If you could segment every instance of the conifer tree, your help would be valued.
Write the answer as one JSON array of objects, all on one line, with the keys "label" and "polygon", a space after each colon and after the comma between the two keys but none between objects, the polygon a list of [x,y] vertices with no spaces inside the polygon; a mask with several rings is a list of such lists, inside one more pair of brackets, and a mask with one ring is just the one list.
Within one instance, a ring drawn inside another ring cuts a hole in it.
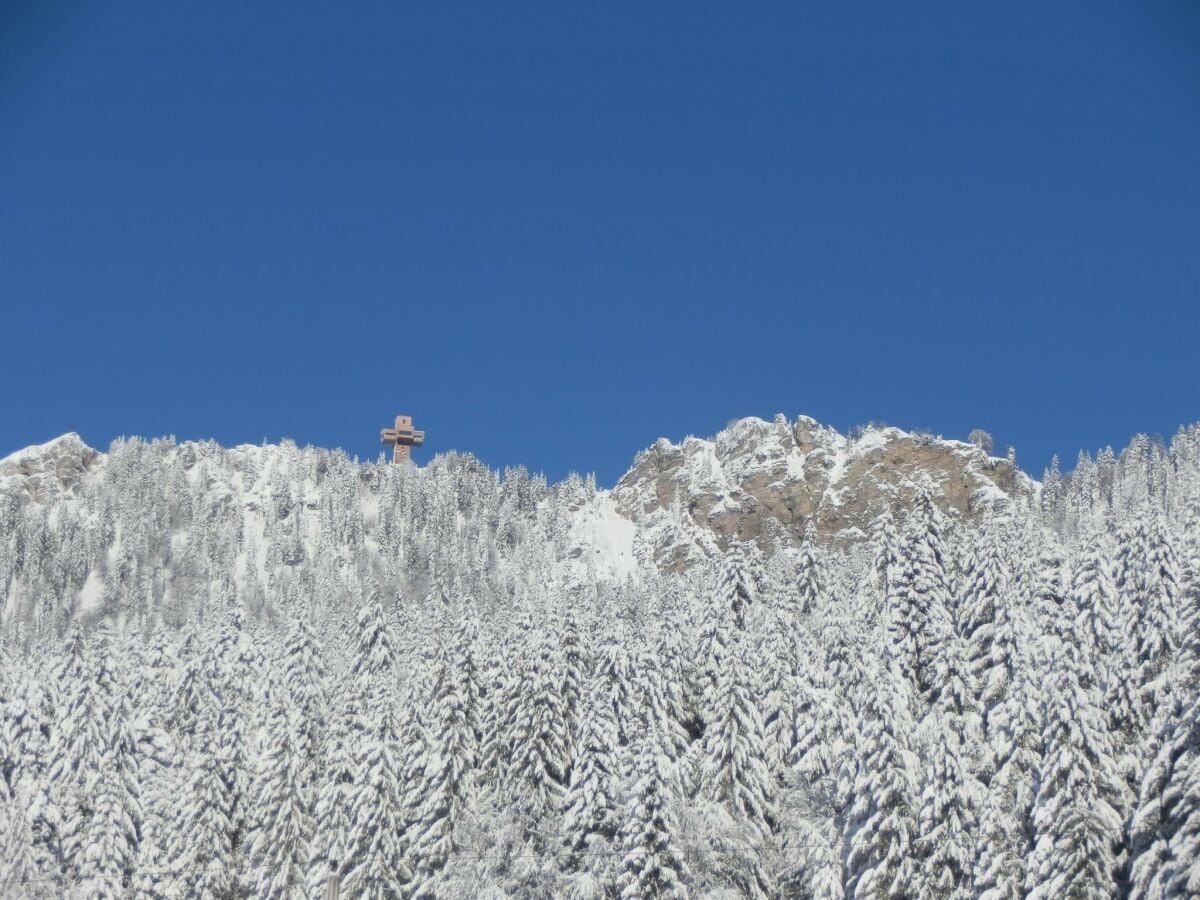
[{"label": "conifer tree", "polygon": [[1158,683],[1170,663],[1179,643],[1179,575],[1175,552],[1165,525],[1159,519],[1148,530],[1144,590],[1141,613],[1137,620],[1137,651],[1139,683],[1143,692],[1142,702],[1147,707],[1152,707],[1168,688]]},{"label": "conifer tree", "polygon": [[876,692],[868,693],[859,720],[856,759],[852,768],[843,830],[845,849],[846,898],[903,898],[915,879],[913,849],[916,836],[915,762],[910,746],[906,703],[901,695],[885,681]]},{"label": "conifer tree", "polygon": [[932,736],[928,746],[917,824],[916,849],[921,858],[917,872],[917,895],[922,898],[965,898],[971,896],[977,847],[978,810],[981,788],[969,770],[961,739],[951,724],[938,729],[939,733]]},{"label": "conifer tree", "polygon": [[654,741],[647,739],[636,746],[636,777],[622,834],[624,854],[620,897],[624,900],[641,900],[651,898],[687,898],[687,869],[684,858],[675,842],[675,826],[664,776]]},{"label": "conifer tree", "polygon": [[7,782],[6,793],[12,798],[24,796],[27,802],[27,817],[36,857],[61,861],[61,819],[50,774],[53,761],[49,749],[59,737],[52,728],[55,716],[48,691],[43,688],[36,674],[27,672],[14,675],[8,698],[0,708],[0,730],[4,735],[3,742],[7,749],[2,779]]},{"label": "conifer tree", "polygon": [[936,684],[935,668],[941,652],[941,646],[953,632],[953,611],[951,607],[950,573],[948,567],[948,556],[943,538],[944,518],[934,505],[929,489],[921,489],[914,499],[914,510],[906,548],[911,557],[915,573],[908,586],[914,595],[908,599],[914,610],[917,642],[916,652],[918,684],[923,696],[931,703]]},{"label": "conifer tree", "polygon": [[569,784],[563,804],[562,839],[568,872],[585,874],[596,882],[599,896],[605,894],[611,886],[610,846],[619,832],[621,800],[619,792],[621,775],[616,747],[616,729],[610,705],[605,702],[603,693],[594,686],[587,696]]},{"label": "conifer tree", "polygon": [[925,744],[922,788],[918,818],[917,851],[921,858],[918,881],[918,894],[922,897],[969,897],[977,848],[979,808],[983,786],[976,780],[974,770],[979,755],[982,734],[978,709],[961,639],[954,635],[943,643],[937,676],[938,688],[934,705],[921,726],[920,737]]},{"label": "conifer tree", "polygon": [[1144,742],[1153,738],[1152,720],[1155,709],[1167,706],[1169,686],[1164,679],[1178,646],[1179,609],[1177,577],[1173,552],[1164,530],[1157,526],[1151,528],[1140,518],[1119,535],[1115,580],[1118,597],[1122,639],[1112,664],[1106,700],[1110,727],[1116,741],[1117,765],[1129,791],[1136,794],[1144,766],[1143,758],[1155,748],[1144,746]]},{"label": "conifer tree", "polygon": [[826,594],[826,576],[823,570],[823,562],[819,559],[815,546],[815,529],[813,519],[809,518],[806,524],[797,562],[797,579],[791,613],[797,618],[818,612],[824,605]]},{"label": "conifer tree", "polygon": [[419,808],[410,830],[413,836],[409,855],[417,896],[435,896],[439,874],[446,866],[455,847],[455,828],[473,791],[473,779],[476,762],[475,735],[471,727],[467,698],[455,669],[443,655],[434,706],[434,726],[429,747],[422,768],[423,779]]},{"label": "conifer tree", "polygon": [[920,687],[921,632],[923,628],[923,614],[915,588],[918,573],[915,556],[906,548],[902,548],[898,570],[892,580],[892,594],[886,599],[888,651],[907,696],[906,705],[915,710]]},{"label": "conifer tree", "polygon": [[1072,568],[1070,594],[1075,606],[1083,633],[1095,649],[1098,661],[1107,669],[1108,660],[1119,650],[1120,640],[1116,592],[1112,581],[1111,569],[1102,534],[1097,533],[1088,538],[1078,555]]},{"label": "conifer tree", "polygon": [[951,730],[966,752],[975,755],[976,746],[982,739],[982,723],[977,693],[967,659],[965,642],[953,634],[939,643],[931,674],[931,694],[932,704],[930,716]]},{"label": "conifer tree", "polygon": [[369,682],[379,682],[388,676],[391,671],[395,658],[394,642],[378,586],[373,587],[367,599],[360,608],[357,615],[356,647],[353,659],[352,678]]},{"label": "conifer tree", "polygon": [[392,707],[381,692],[371,694],[363,704],[364,718],[356,736],[360,744],[355,755],[355,769],[349,808],[349,828],[344,861],[341,866],[343,891],[349,896],[381,900],[403,896],[404,885],[412,878],[404,859],[405,822],[402,777],[399,765],[399,744]]},{"label": "conifer tree", "polygon": [[102,692],[111,685],[98,679],[95,658],[77,622],[69,634],[63,658],[56,672],[56,681],[61,692],[52,740],[48,749],[50,760],[49,777],[61,821],[60,831],[65,869],[71,878],[78,877],[94,807],[97,781],[108,750],[110,734],[106,717],[110,706]]},{"label": "conifer tree", "polygon": [[1025,830],[1017,826],[1003,796],[990,791],[984,802],[980,817],[978,851],[974,867],[974,896],[981,900],[1021,900],[1023,896],[1023,883],[1025,840]]},{"label": "conifer tree", "polygon": [[142,781],[145,769],[166,762],[168,757],[161,735],[156,728],[147,724],[147,712],[134,709],[125,674],[113,668],[120,661],[115,653],[115,643],[106,625],[98,631],[99,646],[97,680],[103,687],[107,705],[106,720],[108,739],[106,748],[107,760],[104,776],[110,783],[105,789],[108,795],[107,822],[102,833],[109,842],[123,882],[127,882],[136,859],[143,826]]},{"label": "conifer tree", "polygon": [[892,581],[898,571],[900,560],[900,543],[892,513],[888,507],[876,518],[872,528],[872,541],[871,582],[880,599],[890,595],[893,586]]},{"label": "conifer tree", "polygon": [[323,763],[317,770],[320,774],[314,809],[314,826],[308,866],[308,885],[310,894],[319,895],[330,875],[341,875],[347,860],[350,823],[350,806],[356,771],[354,756],[354,705],[346,704],[332,720],[330,729],[324,742]]},{"label": "conifer tree", "polygon": [[[522,666],[518,684],[511,697],[513,707],[509,740],[511,758],[508,765],[511,800],[533,824],[559,805],[565,780],[568,749],[565,744],[566,724],[559,687],[560,661],[544,632],[538,632]],[[610,701],[614,690],[626,690],[626,685],[609,683]]]},{"label": "conifer tree", "polygon": [[756,656],[759,662],[755,669],[758,675],[756,687],[756,703],[761,709],[769,770],[776,777],[785,767],[788,755],[796,740],[795,730],[798,687],[795,671],[795,633],[786,626],[786,620],[776,614],[771,616],[772,622],[767,633],[760,639]]},{"label": "conifer tree", "polygon": [[972,660],[988,656],[990,641],[976,637],[977,633],[994,622],[997,606],[1005,602],[1008,588],[1008,575],[997,533],[999,523],[988,523],[976,536],[965,568],[957,619],[957,631],[975,649],[971,655]]},{"label": "conifer tree", "polygon": [[248,632],[244,613],[231,585],[225,585],[223,604],[224,619],[208,651],[212,694],[209,700],[218,718],[216,733],[218,761],[225,792],[230,830],[230,843],[235,856],[241,853],[249,822],[250,732],[253,726],[249,719],[255,700],[253,692],[261,683],[262,659]]},{"label": "conifer tree", "polygon": [[736,544],[720,558],[719,577],[717,592],[718,604],[731,614],[734,626],[739,630],[745,629],[747,609],[754,603],[755,592],[753,572],[750,564],[740,546]]},{"label": "conifer tree", "polygon": [[479,645],[479,627],[473,603],[467,602],[456,629],[454,643],[454,668],[452,674],[457,680],[459,693],[464,699],[466,720],[473,736],[476,767],[482,750],[483,731],[483,687],[481,681],[483,674],[483,658]]},{"label": "conifer tree", "polygon": [[638,654],[632,677],[634,693],[642,699],[639,717],[640,723],[639,729],[653,728],[655,737],[662,742],[660,751],[673,767],[677,767],[689,750],[690,738],[687,728],[691,715],[688,710],[682,652],[672,636],[664,632],[648,640]]},{"label": "conifer tree", "polygon": [[62,894],[64,882],[63,875],[54,857],[37,838],[34,830],[39,798],[22,787],[12,796],[0,803],[0,882],[5,894],[19,900],[47,900]]},{"label": "conifer tree", "polygon": [[1114,665],[1113,688],[1124,687],[1125,693],[1113,695],[1111,689],[1108,704],[1112,729],[1126,746],[1133,746],[1140,740],[1149,720],[1149,712],[1143,708],[1140,675],[1141,620],[1149,591],[1146,562],[1149,555],[1147,528],[1140,520],[1121,529],[1117,537],[1117,553],[1114,565],[1114,585],[1117,593],[1119,633],[1122,639]]},{"label": "conifer tree", "polygon": [[191,774],[173,833],[170,853],[178,891],[212,898],[231,898],[235,893],[236,875],[230,816],[230,801],[222,773],[217,730],[210,721],[202,721],[190,763]]},{"label": "conifer tree", "polygon": [[[415,846],[426,805],[426,786],[432,773],[436,769],[435,750],[426,721],[427,715],[423,707],[430,700],[410,686],[399,702],[399,710],[395,720],[395,732],[397,739],[397,770],[399,774],[401,831],[398,835],[398,846],[405,859],[405,868],[409,874],[405,889],[410,892],[416,885],[414,867],[418,861]],[[434,835],[444,834],[444,829],[434,829]]]},{"label": "conifer tree", "polygon": [[183,793],[179,788],[182,777],[182,768],[174,765],[175,760],[171,758],[165,764],[152,767],[145,777],[142,785],[143,815],[141,831],[131,882],[131,893],[142,900],[169,900],[173,887],[171,878],[164,876],[170,869],[172,863],[170,852],[175,822],[175,809]]},{"label": "conifer tree", "polygon": [[512,700],[515,695],[517,679],[509,654],[503,647],[484,648],[480,664],[480,755],[479,770],[481,782],[490,785],[494,790],[507,766],[510,728],[509,716],[515,711]]},{"label": "conifer tree", "polygon": [[[1012,896],[1023,884],[1027,850],[1032,840],[1030,817],[1035,800],[1037,772],[1042,758],[1043,706],[1041,685],[1034,682],[1031,648],[1019,654],[1011,689],[1003,702],[993,709],[988,725],[986,755],[981,771],[986,777],[988,795],[981,816],[979,857],[976,866],[977,888],[993,899]],[[1022,646],[1029,648],[1031,641],[1023,641]]]},{"label": "conifer tree", "polygon": [[580,637],[578,621],[573,606],[568,604],[563,612],[560,645],[562,660],[563,679],[561,689],[566,730],[566,745],[572,745],[578,732],[584,686],[588,667]]},{"label": "conifer tree", "polygon": [[209,705],[212,700],[212,659],[201,651],[199,638],[190,626],[179,639],[175,653],[179,661],[177,675],[169,689],[168,712],[165,723],[185,744],[189,744],[200,728],[203,717],[209,713]]},{"label": "conifer tree", "polygon": [[[266,752],[261,762],[254,794],[253,818],[247,843],[248,849],[244,882],[249,895],[264,898],[291,898],[303,890],[313,828],[305,754],[306,733],[297,710],[290,705],[291,696],[276,699],[268,729]],[[304,691],[304,683],[296,685]]]},{"label": "conifer tree", "polygon": [[282,670],[289,694],[294,701],[300,729],[298,751],[305,765],[314,765],[318,760],[321,737],[326,730],[327,702],[324,682],[326,675],[322,651],[312,626],[307,608],[302,607],[295,620],[284,651]]},{"label": "conifer tree", "polygon": [[118,757],[119,751],[110,749],[104,757],[102,770],[96,786],[93,813],[87,824],[86,833],[78,864],[78,881],[88,896],[99,898],[119,898],[125,896],[127,882],[132,873],[138,840],[136,819],[129,806],[122,761]]},{"label": "conifer tree", "polygon": [[1076,612],[1074,606],[1068,603],[1067,588],[1064,583],[1063,561],[1061,550],[1053,534],[1041,533],[1033,536],[1037,546],[1032,562],[1031,584],[1034,612],[1043,636],[1043,645],[1049,648],[1047,652],[1053,654],[1065,639],[1065,633],[1075,618]]},{"label": "conifer tree", "polygon": [[843,853],[837,823],[830,820],[822,821],[803,818],[794,823],[794,838],[787,841],[788,861],[780,872],[778,878],[780,896],[801,896],[819,900],[845,900],[842,864]]},{"label": "conifer tree", "polygon": [[953,633],[944,549],[939,518],[927,491],[920,491],[917,496],[901,554],[899,569],[892,581],[892,596],[888,597],[890,652],[904,680],[911,687],[913,710],[918,698],[931,703],[934,689],[934,672],[941,645]]},{"label": "conifer tree", "polygon": [[1180,630],[1182,636],[1180,650],[1180,667],[1187,682],[1182,686],[1186,697],[1193,696],[1200,688],[1200,559],[1192,559],[1181,570],[1180,585]]},{"label": "conifer tree", "polygon": [[1104,782],[1113,768],[1103,713],[1096,692],[1089,688],[1089,674],[1080,670],[1088,663],[1062,653],[1047,691],[1050,707],[1045,721],[1044,754],[1039,770],[1039,785],[1032,816],[1033,842],[1025,877],[1027,896],[1035,900],[1064,897],[1099,898],[1111,895],[1115,865],[1114,846],[1120,831],[1120,817],[1110,804],[1113,792]]},{"label": "conifer tree", "polygon": [[1061,521],[1063,512],[1062,508],[1064,489],[1058,456],[1054,454],[1050,466],[1043,472],[1043,486],[1040,498],[1043,512],[1052,523],[1057,523]]},{"label": "conifer tree", "polygon": [[1173,728],[1161,745],[1142,782],[1137,810],[1131,824],[1130,900],[1146,900],[1193,896],[1200,892],[1200,697],[1189,705],[1178,709]]},{"label": "conifer tree", "polygon": [[721,805],[736,820],[747,821],[757,828],[764,839],[777,827],[777,815],[767,760],[767,753],[762,722],[749,683],[744,643],[740,641],[734,646],[721,674],[705,733],[703,758],[700,773],[701,791],[710,800]]},{"label": "conifer tree", "polygon": [[720,676],[730,652],[730,646],[734,639],[733,616],[719,598],[711,601],[705,599],[702,604],[697,652],[698,672],[695,692],[701,717],[707,717]]},{"label": "conifer tree", "polygon": [[850,730],[843,721],[845,709],[839,700],[824,668],[809,661],[801,654],[798,692],[795,710],[794,742],[788,753],[788,763],[801,778],[814,782],[834,774],[846,748],[841,741],[841,735]]}]

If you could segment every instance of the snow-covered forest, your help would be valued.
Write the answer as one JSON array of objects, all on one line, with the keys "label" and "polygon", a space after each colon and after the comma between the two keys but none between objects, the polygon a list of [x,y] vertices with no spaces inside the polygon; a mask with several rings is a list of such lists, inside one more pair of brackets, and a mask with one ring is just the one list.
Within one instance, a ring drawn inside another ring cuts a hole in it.
[{"label": "snow-covered forest", "polygon": [[1200,896],[1200,426],[1190,427],[1169,445],[1138,437],[1124,453],[1081,457],[1070,477],[1049,469],[1038,491],[964,521],[939,507],[936,480],[921,481],[914,501],[878,511],[864,541],[761,545],[696,538],[709,557],[679,573],[659,572],[647,559],[605,574],[581,564],[575,524],[605,499],[592,481],[573,476],[553,486],[521,469],[495,473],[468,455],[440,456],[424,467],[356,463],[340,453],[285,445],[224,449],[212,443],[117,441],[97,468],[60,496],[39,499],[8,482],[0,495],[0,585],[5,589],[0,654],[0,897],[322,897],[333,873],[344,897],[1080,898]]}]

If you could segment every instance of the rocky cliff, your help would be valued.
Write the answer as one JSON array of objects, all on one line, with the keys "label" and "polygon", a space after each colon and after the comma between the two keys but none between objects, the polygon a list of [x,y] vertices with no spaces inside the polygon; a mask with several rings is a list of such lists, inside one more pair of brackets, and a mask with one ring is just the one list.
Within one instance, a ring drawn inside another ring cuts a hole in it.
[{"label": "rocky cliff", "polygon": [[792,424],[781,414],[771,422],[752,417],[735,422],[711,440],[690,437],[678,444],[662,439],[641,453],[612,492],[618,510],[637,524],[651,546],[644,548],[660,565],[677,569],[687,558],[690,543],[712,536],[723,547],[732,539],[791,543],[799,540],[811,518],[820,540],[844,543],[862,538],[885,507],[902,514],[920,483],[928,483],[938,504],[950,514],[966,517],[1035,493],[1038,485],[1006,459],[992,457],[973,444],[916,434],[889,427],[868,428],[851,438],[802,415]]},{"label": "rocky cliff", "polygon": [[28,495],[30,499],[46,504],[74,491],[86,473],[102,459],[102,455],[85,444],[78,434],[71,432],[44,444],[29,447],[0,459],[0,489],[11,487]]}]

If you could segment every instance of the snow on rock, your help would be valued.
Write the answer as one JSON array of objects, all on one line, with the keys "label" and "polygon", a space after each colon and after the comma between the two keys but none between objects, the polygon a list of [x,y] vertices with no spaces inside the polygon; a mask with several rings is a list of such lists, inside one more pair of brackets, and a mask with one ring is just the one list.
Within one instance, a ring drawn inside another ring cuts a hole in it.
[{"label": "snow on rock", "polygon": [[731,540],[798,541],[809,518],[814,519],[820,538],[842,542],[855,540],[869,532],[872,520],[887,507],[901,513],[922,481],[932,484],[938,505],[952,514],[969,516],[1036,491],[1036,484],[1006,460],[990,457],[974,445],[905,432],[893,427],[871,427],[851,438],[804,415],[791,423],[780,414],[771,421],[753,417],[735,421],[711,440],[689,437],[677,445],[663,438],[637,456],[632,467],[611,493],[618,509],[645,530],[661,533],[651,554],[658,564],[674,569],[686,565],[681,548],[691,554],[694,542],[679,542],[679,528],[662,511],[674,504],[683,509],[694,524],[712,533],[723,547]]},{"label": "snow on rock", "polygon": [[87,446],[77,433],[70,432],[46,443],[28,447],[0,459],[0,490],[14,491],[40,503],[48,503],[65,494],[73,493],[85,475],[103,459],[103,454]]}]

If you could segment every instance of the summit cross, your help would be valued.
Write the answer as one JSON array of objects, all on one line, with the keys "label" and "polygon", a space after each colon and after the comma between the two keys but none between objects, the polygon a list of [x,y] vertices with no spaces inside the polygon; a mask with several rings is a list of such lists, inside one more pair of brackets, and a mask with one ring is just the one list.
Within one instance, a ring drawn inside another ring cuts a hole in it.
[{"label": "summit cross", "polygon": [[411,416],[403,415],[398,415],[395,420],[395,428],[386,428],[381,431],[381,442],[393,445],[393,463],[405,462],[411,460],[411,447],[423,445],[425,435],[423,431],[414,431]]}]

